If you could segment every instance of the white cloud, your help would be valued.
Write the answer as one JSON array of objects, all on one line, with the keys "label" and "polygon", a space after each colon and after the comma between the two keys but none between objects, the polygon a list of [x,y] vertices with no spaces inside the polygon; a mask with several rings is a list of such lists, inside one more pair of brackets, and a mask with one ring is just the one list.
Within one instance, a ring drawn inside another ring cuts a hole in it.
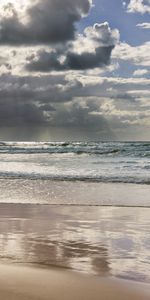
[{"label": "white cloud", "polygon": [[140,76],[138,77],[145,75],[149,73],[150,72],[146,69],[138,69],[134,71],[133,76]]},{"label": "white cloud", "polygon": [[132,13],[139,13],[143,14],[146,13],[150,13],[150,0],[130,0],[130,1],[127,7],[127,12]]},{"label": "white cloud", "polygon": [[84,33],[87,37],[87,38],[91,39],[96,42],[97,42],[99,46],[101,42],[102,47],[103,46],[109,46],[116,45],[116,44],[119,40],[120,36],[119,31],[116,29],[111,29],[108,22],[103,22],[105,23],[100,23],[102,24],[96,23],[92,28],[91,26],[86,28],[84,32]]},{"label": "white cloud", "polygon": [[125,1],[122,2],[123,7],[127,7],[125,6],[127,5]]},{"label": "white cloud", "polygon": [[76,40],[72,42],[72,46],[75,52],[79,54],[80,54],[86,51],[90,53],[95,52],[95,48],[99,46],[103,47],[114,46],[118,43],[120,38],[120,34],[118,29],[111,29],[108,22],[103,22],[105,23],[97,23],[93,25],[95,26],[90,26],[86,27],[83,33],[84,34],[79,34],[76,36]]},{"label": "white cloud", "polygon": [[150,23],[140,23],[136,25],[138,27],[142,29],[150,29]]},{"label": "white cloud", "polygon": [[118,45],[116,47],[113,52],[113,53],[112,57],[116,59],[120,59],[124,61],[129,61],[133,63],[134,65],[145,66],[150,66],[150,42],[147,42],[139,46],[136,46],[134,47],[126,43],[121,43]]}]

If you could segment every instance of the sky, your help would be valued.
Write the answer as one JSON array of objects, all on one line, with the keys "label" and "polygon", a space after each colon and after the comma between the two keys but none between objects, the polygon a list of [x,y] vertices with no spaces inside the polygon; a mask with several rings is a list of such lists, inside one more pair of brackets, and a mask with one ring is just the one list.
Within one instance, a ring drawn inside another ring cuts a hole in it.
[{"label": "sky", "polygon": [[0,0],[0,140],[13,141],[45,141],[82,140],[86,141],[111,140],[116,141],[139,140],[150,140],[150,5],[150,0],[10,0]]}]

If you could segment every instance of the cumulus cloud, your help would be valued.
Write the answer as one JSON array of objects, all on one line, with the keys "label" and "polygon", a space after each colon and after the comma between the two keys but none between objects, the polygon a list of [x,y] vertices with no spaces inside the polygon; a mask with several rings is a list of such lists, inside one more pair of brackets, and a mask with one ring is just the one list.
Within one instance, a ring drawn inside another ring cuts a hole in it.
[{"label": "cumulus cloud", "polygon": [[68,52],[65,58],[64,62],[61,63],[58,58],[56,52],[51,52],[51,53],[43,51],[38,53],[38,58],[37,56],[35,60],[29,62],[26,67],[28,71],[32,71],[47,72],[54,70],[56,71],[75,70],[84,70],[96,68],[104,66],[109,64],[110,60],[111,53],[114,47],[112,46],[108,46],[110,47],[99,47],[95,49],[95,53],[83,52],[85,53],[79,54],[72,52]]},{"label": "cumulus cloud", "polygon": [[[18,1],[8,0],[9,4],[5,5],[7,1],[0,2],[0,43],[1,47],[0,66],[0,133],[11,132],[11,128],[17,128],[17,134],[26,139],[38,136],[38,131],[44,138],[47,131],[47,140],[53,131],[54,139],[66,137],[80,139],[115,139],[115,132],[121,137],[132,128],[136,126],[149,126],[150,119],[149,104],[149,88],[150,82],[148,78],[148,67],[150,63],[150,42],[137,46],[132,46],[126,43],[119,43],[119,30],[110,28],[107,22],[86,27],[83,31],[79,33],[76,24],[82,17],[87,15],[92,5],[92,0],[24,0],[22,9]],[[124,77],[120,71],[113,68],[117,61],[121,65],[127,62],[134,64],[130,70],[135,70],[132,77]],[[140,28],[147,28],[149,23],[144,23],[136,25]],[[88,22],[86,18],[79,30]],[[113,72],[108,75],[108,69]],[[28,129],[23,134],[24,128]],[[146,1],[140,1],[145,5]],[[138,66],[136,71],[134,66]]]},{"label": "cumulus cloud", "polygon": [[130,13],[139,13],[143,14],[146,13],[150,13],[150,0],[130,0],[130,1],[127,7],[127,11]]},{"label": "cumulus cloud", "polygon": [[[83,35],[79,35],[75,42],[70,45],[68,49],[63,52],[57,51],[57,47],[54,51],[49,52],[44,50],[38,52],[37,55],[27,58],[28,62],[26,68],[30,71],[37,71],[46,72],[54,70],[60,71],[65,70],[84,70],[96,68],[104,66],[109,64],[112,50],[115,46],[119,40],[119,32],[117,29],[111,30],[108,23],[106,22],[102,24],[96,24],[92,27],[85,28]],[[63,60],[61,61],[62,56]]]},{"label": "cumulus cloud", "polygon": [[140,76],[138,77],[145,75],[149,73],[150,72],[146,69],[138,69],[134,71],[133,76]]},{"label": "cumulus cloud", "polygon": [[114,58],[132,62],[134,65],[145,66],[150,66],[150,42],[147,42],[143,44],[138,46],[130,46],[129,44],[125,43],[121,43],[118,45],[116,47],[113,53],[113,56]]},{"label": "cumulus cloud", "polygon": [[34,2],[30,1],[30,3],[26,8],[24,14],[25,16],[23,20],[20,12],[15,7],[12,3],[5,5],[0,20],[0,44],[2,45],[6,44],[10,45],[35,44],[44,44],[64,42],[70,40],[74,39],[75,31],[75,23],[88,13],[91,5],[91,0],[39,0]]},{"label": "cumulus cloud", "polygon": [[68,72],[66,76],[60,73],[38,76],[14,76],[7,74],[0,77],[0,112],[1,119],[0,128],[8,127],[10,135],[11,128],[19,128],[14,131],[18,138],[20,132],[28,128],[24,134],[24,138],[28,139],[37,136],[39,132],[41,138],[47,134],[47,139],[53,132],[53,139],[63,139],[63,137],[71,139],[97,139],[101,138],[106,139],[115,139],[115,132],[120,137],[126,133],[124,131],[129,132],[133,126],[149,126],[148,116],[150,115],[143,113],[149,110],[149,88],[150,80],[143,78],[125,78],[105,77],[89,75],[88,76],[84,73],[80,73],[77,80],[75,72]]},{"label": "cumulus cloud", "polygon": [[[43,133],[47,130],[55,132],[59,127],[59,133],[63,130],[67,133],[69,127],[70,133],[74,131],[73,139],[77,135],[79,139],[80,132],[82,134],[82,138],[95,138],[107,136],[108,137],[113,136],[105,118],[101,116],[90,115],[90,112],[99,107],[98,103],[94,105],[94,101],[93,97],[90,102],[88,98],[89,91],[87,92],[80,81],[71,80],[63,79],[56,75],[56,78],[49,76],[41,77],[19,77],[8,74],[1,76],[0,85],[0,128],[19,128],[20,132],[22,128],[28,128],[29,132],[28,136],[29,138],[31,128],[35,128],[40,129]],[[35,136],[35,129],[33,133]]]},{"label": "cumulus cloud", "polygon": [[104,46],[110,46],[114,45],[118,42],[119,38],[119,31],[116,29],[112,30],[110,27],[108,22],[106,22],[99,24],[100,23],[96,23],[92,28],[91,26],[86,28],[84,31],[85,36],[90,39],[91,39],[99,44],[103,45]]},{"label": "cumulus cloud", "polygon": [[150,23],[140,23],[136,25],[138,27],[142,29],[150,29]]},{"label": "cumulus cloud", "polygon": [[71,74],[64,78],[64,75],[42,76],[43,77],[32,76],[22,77],[12,76],[8,74],[0,77],[0,110],[1,126],[14,127],[19,126],[20,128],[24,126],[32,127],[33,126],[40,126],[46,128],[64,128],[66,131],[68,127],[78,132],[83,130],[84,134],[90,131],[90,137],[93,133],[95,137],[102,136],[102,132],[110,137],[111,130],[109,128],[110,123],[113,131],[117,128],[123,126],[124,123],[134,119],[134,110],[136,110],[136,116],[140,118],[148,117],[143,112],[149,104],[149,88],[150,80],[142,78],[113,78],[101,77],[85,76],[81,75],[78,80]]}]

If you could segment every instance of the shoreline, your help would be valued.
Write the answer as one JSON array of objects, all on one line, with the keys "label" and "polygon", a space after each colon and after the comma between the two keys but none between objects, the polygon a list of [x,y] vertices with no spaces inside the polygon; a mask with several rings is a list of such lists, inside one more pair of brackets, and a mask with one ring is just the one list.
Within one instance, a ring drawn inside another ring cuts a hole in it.
[{"label": "shoreline", "polygon": [[121,300],[146,300],[150,299],[150,285],[142,283],[137,283],[120,279],[105,278],[87,275],[82,275],[78,273],[65,270],[52,268],[50,269],[35,268],[30,266],[14,266],[2,263],[0,266],[0,295],[3,300],[35,300],[33,299],[46,300],[50,299],[63,300],[78,300],[82,299],[93,300]]},{"label": "shoreline", "polygon": [[120,183],[112,183],[72,181],[64,181],[42,180],[38,179],[34,180],[26,179],[10,179],[4,178],[0,180],[1,186],[1,190],[0,203],[5,203],[36,204],[59,205],[94,206],[127,207],[150,207],[150,202],[149,198],[150,190],[150,185],[146,184]]}]

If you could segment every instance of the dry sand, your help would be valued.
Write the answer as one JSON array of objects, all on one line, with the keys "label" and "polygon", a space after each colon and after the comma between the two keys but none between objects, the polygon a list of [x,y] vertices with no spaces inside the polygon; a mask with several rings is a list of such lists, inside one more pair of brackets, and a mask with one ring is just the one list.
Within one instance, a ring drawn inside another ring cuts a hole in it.
[{"label": "dry sand", "polygon": [[150,300],[150,286],[143,284],[133,283],[126,281],[111,279],[100,278],[96,277],[84,276],[77,273],[70,272],[58,269],[45,269],[35,268],[23,266],[15,266],[1,264],[0,267],[0,300],[36,300],[34,299],[42,300],[81,300],[129,300]]}]

